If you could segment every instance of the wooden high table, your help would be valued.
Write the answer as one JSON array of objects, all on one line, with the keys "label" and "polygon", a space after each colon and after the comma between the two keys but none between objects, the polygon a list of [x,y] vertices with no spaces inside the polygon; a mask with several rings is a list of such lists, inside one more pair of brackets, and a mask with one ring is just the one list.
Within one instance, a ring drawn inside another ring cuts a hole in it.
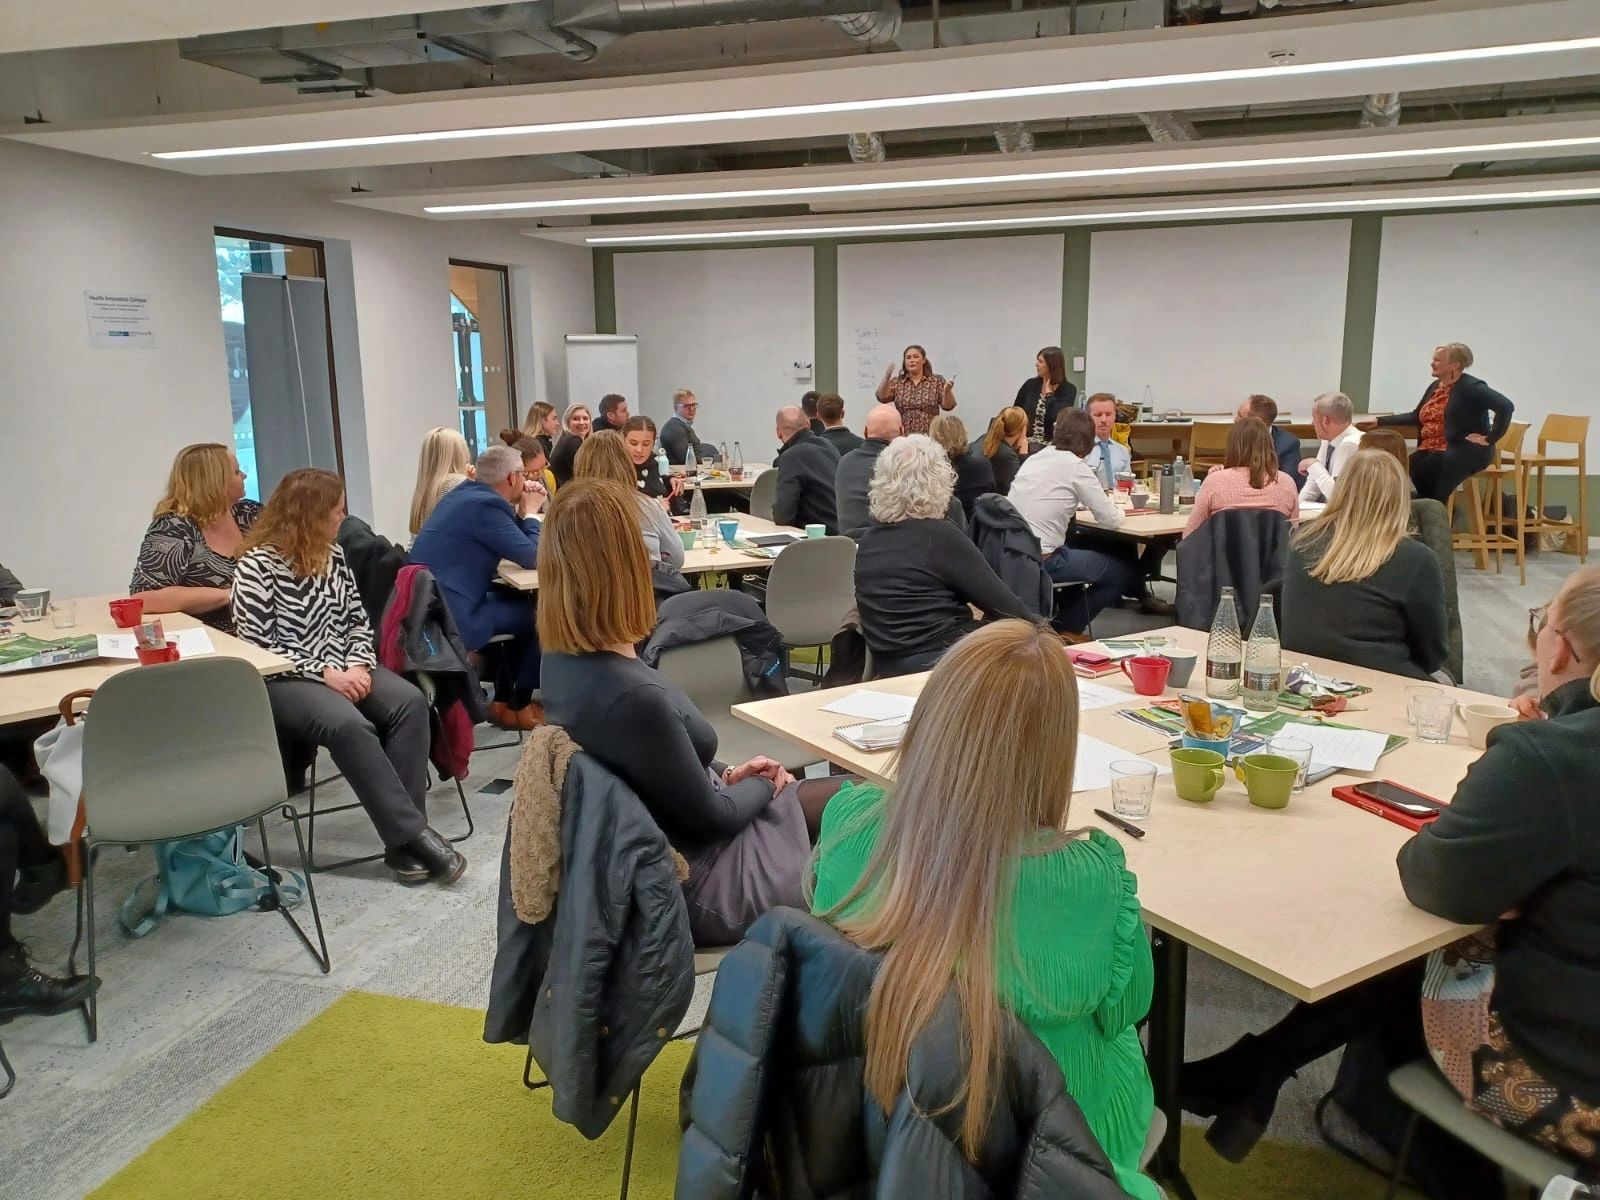
[{"label": "wooden high table", "polygon": [[[717,549],[708,549],[703,544],[685,552],[684,576],[693,576],[711,573],[738,573],[770,570],[776,558],[747,550],[731,549],[719,543]],[[735,514],[713,514],[708,520],[737,520],[741,538],[754,534],[787,533],[803,536],[803,530],[781,525],[745,513]],[[500,565],[498,581],[520,591],[536,591],[538,587],[537,569],[522,568],[505,559]]]},{"label": "wooden high table", "polygon": [[[0,674],[0,726],[57,716],[60,698],[76,690],[99,688],[108,678],[139,665],[136,660],[100,658],[62,666]],[[109,617],[108,602],[118,596],[107,595],[76,599],[76,625],[70,629],[56,630],[48,620],[16,626],[24,632],[42,639],[130,632],[117,629]],[[293,666],[286,658],[209,627],[207,631],[216,655],[245,659],[265,677],[287,672]],[[167,631],[198,627],[203,623],[182,613],[150,614],[151,619],[159,619]]]},{"label": "wooden high table", "polygon": [[[1137,875],[1144,918],[1156,930],[1157,985],[1151,1011],[1149,1055],[1158,1104],[1168,1116],[1168,1136],[1151,1169],[1158,1179],[1188,1196],[1179,1158],[1181,1123],[1178,1084],[1184,1048],[1187,952],[1192,945],[1303,1001],[1317,1001],[1462,937],[1473,929],[1442,920],[1410,905],[1400,885],[1394,860],[1409,831],[1338,800],[1330,792],[1359,774],[1343,771],[1296,794],[1284,811],[1254,808],[1231,771],[1223,788],[1208,805],[1178,800],[1170,775],[1159,777],[1147,837],[1137,840],[1108,827],[1124,846],[1129,867]],[[1373,687],[1335,721],[1413,738],[1381,759],[1371,778],[1390,779],[1446,801],[1481,752],[1470,748],[1460,730],[1444,745],[1418,743],[1407,723],[1405,689],[1424,682],[1285,651],[1285,668],[1307,662],[1317,671]],[[833,728],[856,721],[820,710],[851,687],[736,705],[734,715],[878,783],[891,781],[890,752],[861,752],[832,736]],[[1119,706],[1083,712],[1082,732],[1156,762],[1169,753],[1164,735],[1118,716]],[[1098,825],[1093,808],[1111,809],[1109,789],[1073,795],[1070,822],[1075,826]],[[1201,692],[1206,632],[1174,627],[1156,631],[1201,654],[1188,691]],[[895,694],[917,695],[928,676],[921,674],[858,685]],[[1105,675],[1096,683],[1129,693],[1129,707],[1139,706],[1124,675]],[[1503,703],[1503,699],[1446,687],[1462,703]]]}]

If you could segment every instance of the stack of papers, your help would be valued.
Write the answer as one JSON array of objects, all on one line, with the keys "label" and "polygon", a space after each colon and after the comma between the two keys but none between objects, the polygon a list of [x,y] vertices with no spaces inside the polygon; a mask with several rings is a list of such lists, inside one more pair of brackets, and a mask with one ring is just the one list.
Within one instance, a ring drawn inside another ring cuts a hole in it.
[{"label": "stack of papers", "polygon": [[834,735],[851,746],[868,751],[880,751],[898,747],[908,724],[908,720],[894,720],[885,722],[870,722],[840,727],[834,731]]},{"label": "stack of papers", "polygon": [[858,689],[823,707],[822,711],[872,722],[908,719],[914,707],[915,698],[867,689]]},{"label": "stack of papers", "polygon": [[1281,730],[1282,735],[1301,739],[1313,745],[1311,771],[1333,768],[1369,772],[1376,769],[1379,759],[1389,746],[1389,737],[1383,733],[1343,726],[1297,722],[1287,722]]},{"label": "stack of papers", "polygon": [[[1074,793],[1108,788],[1110,784],[1110,765],[1116,761],[1139,759],[1141,756],[1093,737],[1079,735],[1072,789]],[[1154,763],[1158,777],[1171,774],[1170,765],[1159,761]]]}]

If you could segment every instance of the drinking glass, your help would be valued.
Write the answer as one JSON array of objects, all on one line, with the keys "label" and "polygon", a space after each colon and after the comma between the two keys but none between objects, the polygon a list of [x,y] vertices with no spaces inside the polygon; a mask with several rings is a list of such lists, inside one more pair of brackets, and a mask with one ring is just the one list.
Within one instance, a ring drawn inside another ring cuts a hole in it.
[{"label": "drinking glass", "polygon": [[1453,697],[1443,691],[1435,689],[1429,693],[1418,697],[1415,707],[1416,715],[1416,731],[1420,742],[1437,744],[1448,742],[1452,726],[1455,705]]},{"label": "drinking glass", "polygon": [[1303,791],[1306,785],[1314,747],[1311,743],[1302,739],[1280,735],[1270,739],[1270,751],[1293,760],[1299,765],[1293,791],[1298,792]]},{"label": "drinking glass", "polygon": [[50,607],[50,616],[53,627],[58,630],[72,629],[75,625],[76,602],[71,600],[53,603]]},{"label": "drinking glass", "polygon": [[1158,634],[1146,635],[1143,641],[1143,651],[1146,656],[1165,657],[1168,650],[1174,647],[1175,643],[1174,639],[1168,636]]},{"label": "drinking glass", "polygon": [[1139,821],[1146,819],[1151,811],[1157,771],[1155,764],[1140,760],[1121,760],[1110,763],[1110,773],[1113,812],[1124,819]]},{"label": "drinking glass", "polygon": [[1431,686],[1409,686],[1405,692],[1408,723],[1415,729],[1417,722],[1417,708],[1419,699],[1425,696],[1439,693],[1439,689]]}]

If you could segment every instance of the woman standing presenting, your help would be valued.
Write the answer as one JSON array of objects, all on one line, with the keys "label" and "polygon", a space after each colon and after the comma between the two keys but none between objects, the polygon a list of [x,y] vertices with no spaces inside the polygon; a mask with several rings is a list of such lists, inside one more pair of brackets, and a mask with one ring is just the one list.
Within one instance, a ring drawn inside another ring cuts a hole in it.
[{"label": "woman standing presenting", "polygon": [[1056,416],[1061,410],[1075,406],[1078,394],[1075,385],[1066,379],[1065,358],[1060,347],[1050,346],[1040,350],[1036,357],[1036,375],[1027,380],[1019,389],[1013,404],[1027,415],[1027,439],[1034,444],[1046,444],[1050,442]]},{"label": "woman standing presenting", "polygon": [[879,402],[894,403],[901,416],[904,434],[927,433],[933,418],[940,410],[949,411],[955,407],[954,383],[933,373],[924,348],[918,345],[909,345],[904,351],[898,376],[892,364],[887,368],[876,393]]},{"label": "woman standing presenting", "polygon": [[1418,448],[1410,459],[1410,475],[1419,497],[1445,502],[1462,482],[1489,466],[1495,455],[1494,446],[1508,429],[1513,413],[1512,402],[1478,378],[1464,373],[1473,363],[1472,351],[1462,343],[1449,343],[1434,349],[1431,364],[1432,382],[1415,411],[1378,418],[1361,426],[1415,424],[1419,429]]}]

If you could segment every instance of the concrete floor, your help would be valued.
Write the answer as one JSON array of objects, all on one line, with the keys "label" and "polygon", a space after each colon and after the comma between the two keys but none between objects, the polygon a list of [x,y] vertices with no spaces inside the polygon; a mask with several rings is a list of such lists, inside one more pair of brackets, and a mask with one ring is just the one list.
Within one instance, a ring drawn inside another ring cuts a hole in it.
[{"label": "concrete floor", "polygon": [[[250,1064],[350,988],[481,1008],[492,958],[498,858],[511,796],[478,793],[484,782],[512,774],[518,751],[505,747],[478,752],[466,786],[479,832],[461,847],[473,865],[453,889],[398,887],[377,863],[314,877],[334,964],[325,977],[276,914],[246,914],[215,920],[171,916],[146,939],[131,941],[117,928],[115,906],[152,867],[148,853],[107,852],[98,874],[99,975],[103,978],[100,1041],[88,1046],[79,1017],[26,1018],[0,1028],[0,1037],[20,1076],[16,1089],[0,1106],[0,1158],[6,1200],[63,1200],[91,1190]],[[1547,600],[1577,560],[1547,554],[1530,564],[1528,587],[1518,588],[1515,574],[1480,574],[1462,560],[1460,577],[1469,687],[1505,695],[1526,659],[1526,609]],[[1211,1053],[1287,1011],[1289,1000],[1267,987],[1198,953],[1191,957],[1189,1055]],[[62,965],[73,934],[72,905],[64,897],[38,915],[16,921],[34,959],[48,969]],[[1310,1108],[1332,1079],[1330,1060],[1302,1073],[1285,1092],[1272,1135],[1313,1142]],[[369,825],[359,810],[325,819],[318,830],[319,855],[366,853],[378,847]],[[448,835],[461,830],[461,810],[451,786],[436,784],[429,797],[433,824]],[[1169,622],[1119,610],[1096,623],[1102,637]],[[268,822],[275,861],[284,861],[294,850],[288,826],[276,817]],[[710,980],[702,980],[691,1019],[695,1019],[709,992]],[[349,798],[341,783],[327,789],[328,804]]]}]

